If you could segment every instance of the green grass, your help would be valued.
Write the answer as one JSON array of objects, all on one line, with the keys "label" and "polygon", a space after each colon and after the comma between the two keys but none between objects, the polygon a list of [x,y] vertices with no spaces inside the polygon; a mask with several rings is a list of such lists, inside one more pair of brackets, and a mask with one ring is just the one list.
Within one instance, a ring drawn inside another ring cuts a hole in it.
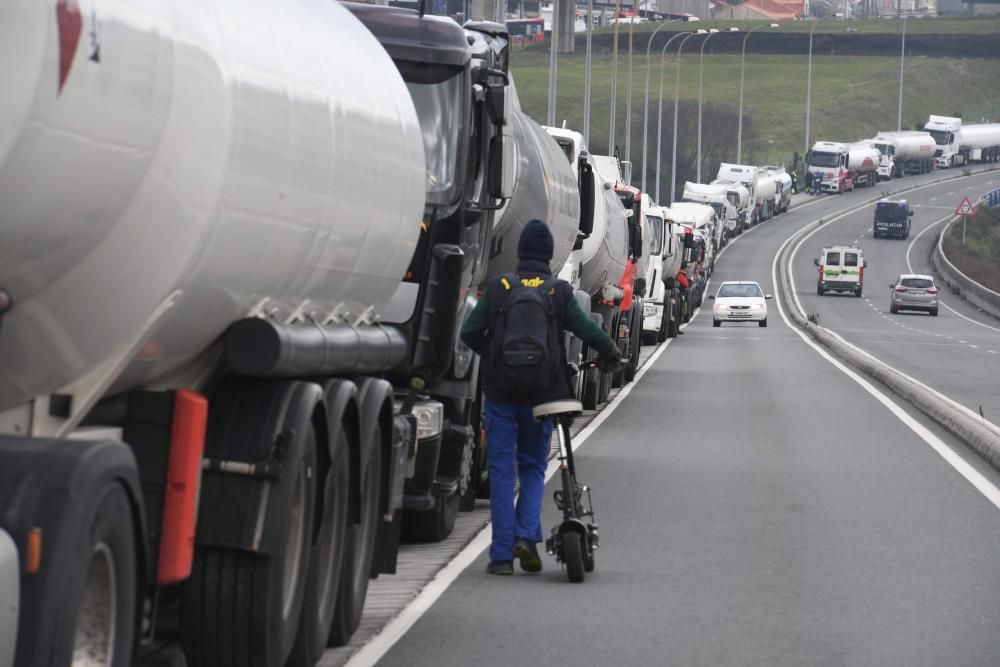
[{"label": "green grass", "polygon": [[[881,57],[847,57],[814,55],[812,71],[811,139],[853,141],[873,136],[878,130],[896,129],[899,77],[899,58]],[[756,162],[791,162],[793,153],[805,149],[807,57],[801,56],[747,55],[744,100],[744,162],[750,143],[759,146],[750,152]],[[906,59],[902,127],[912,129],[926,121],[928,114],[959,115],[969,119],[985,116],[1000,117],[1000,63],[994,60],[912,57]],[[728,114],[725,128],[703,128],[703,140],[707,131],[726,131],[734,136],[738,115],[741,58],[734,55],[706,55],[704,59],[704,106]],[[547,106],[548,54],[540,49],[521,49],[512,55],[512,66],[523,109],[539,122],[545,122]],[[584,57],[582,53],[560,56],[556,114],[557,124],[582,128]],[[610,104],[611,58],[609,54],[594,55],[591,119],[591,143],[596,152],[607,148]],[[650,63],[651,107],[654,111],[659,89],[660,56],[636,55],[633,62],[632,145],[634,163],[642,140],[642,111],[646,72]],[[699,56],[684,54],[681,60],[680,96],[683,108],[696,110],[699,90]],[[619,58],[617,121],[619,144],[624,143],[627,73],[627,58]],[[667,126],[672,118],[674,82],[674,57],[668,56],[665,61],[664,119]],[[735,139],[729,157],[735,160]]]},{"label": "green grass", "polygon": [[966,219],[965,244],[962,243],[962,222],[952,224],[943,243],[943,248],[947,257],[967,275],[981,284],[1000,293],[1000,210],[990,210],[981,204],[977,214]]},{"label": "green grass", "polygon": [[[977,34],[1000,33],[1000,16],[978,16],[974,17],[913,18],[906,20],[907,34]],[[814,21],[726,20],[713,19],[696,22],[671,24],[660,31],[660,35],[673,31],[712,29],[728,30],[731,26],[746,31],[759,25],[767,25],[773,22],[779,23],[781,32],[791,32],[808,33],[813,27]],[[896,34],[903,22],[894,18],[865,20],[822,20],[815,28],[815,34],[853,32],[876,34],[881,33]],[[658,23],[635,24],[633,38],[653,33]],[[613,27],[595,29],[595,34],[613,33]],[[620,38],[628,39],[628,25],[620,29]]]}]

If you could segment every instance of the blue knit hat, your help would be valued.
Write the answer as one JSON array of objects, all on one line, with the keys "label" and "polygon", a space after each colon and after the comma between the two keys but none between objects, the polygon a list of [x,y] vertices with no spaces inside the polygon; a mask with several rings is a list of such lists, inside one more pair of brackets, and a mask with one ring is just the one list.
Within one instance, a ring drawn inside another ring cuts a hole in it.
[{"label": "blue knit hat", "polygon": [[554,240],[548,226],[542,220],[532,219],[525,225],[520,235],[517,252],[519,259],[537,260],[545,262],[549,262],[552,258],[554,253]]}]

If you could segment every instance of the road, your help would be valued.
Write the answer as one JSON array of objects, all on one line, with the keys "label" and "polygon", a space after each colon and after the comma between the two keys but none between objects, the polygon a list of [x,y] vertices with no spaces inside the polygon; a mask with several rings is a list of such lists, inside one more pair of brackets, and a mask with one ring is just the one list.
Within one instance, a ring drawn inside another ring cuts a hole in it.
[{"label": "road", "polygon": [[[950,180],[906,193],[907,200],[914,205],[910,240],[872,239],[872,205],[867,205],[830,221],[804,240],[791,261],[797,295],[806,313],[820,313],[820,324],[903,372],[955,400],[1000,425],[1000,323],[963,300],[943,292],[938,317],[916,312],[889,313],[889,285],[901,272],[932,273],[928,258],[939,234],[964,195],[975,201],[981,193],[1000,187],[1000,174],[994,172],[966,178],[959,184]],[[867,264],[862,299],[846,294],[816,295],[816,269],[812,262],[821,247],[839,244],[861,244]]]},{"label": "road", "polygon": [[[688,325],[687,334],[655,355],[625,400],[615,406],[577,452],[580,477],[592,486],[602,537],[596,570],[583,585],[571,585],[551,558],[542,574],[504,578],[485,575],[486,555],[480,553],[425,613],[411,612],[418,620],[380,659],[383,665],[535,664],[628,665],[996,665],[1000,656],[1000,581],[995,556],[1000,550],[1000,512],[992,499],[973,486],[930,445],[937,444],[968,460],[996,491],[1000,475],[982,465],[947,434],[902,408],[895,411],[837,364],[827,359],[776,315],[766,329],[740,324],[714,329],[705,310]],[[819,216],[871,197],[870,192],[821,199],[752,230],[726,249],[713,280],[756,279],[772,293],[771,266],[776,250],[794,229]],[[845,328],[867,317],[891,328],[858,299],[858,312],[839,315]],[[558,521],[551,502],[546,502],[545,527]],[[380,637],[360,665],[385,649]],[[894,269],[871,276],[885,284]]]}]

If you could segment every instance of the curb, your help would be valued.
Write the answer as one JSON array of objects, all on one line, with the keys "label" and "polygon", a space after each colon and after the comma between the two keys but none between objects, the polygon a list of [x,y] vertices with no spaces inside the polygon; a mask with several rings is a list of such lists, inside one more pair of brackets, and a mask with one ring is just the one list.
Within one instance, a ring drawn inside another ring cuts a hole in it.
[{"label": "curb", "polygon": [[919,384],[857,347],[845,341],[832,331],[811,322],[790,297],[792,288],[788,264],[791,252],[801,238],[820,226],[820,221],[814,221],[796,232],[782,247],[777,260],[779,285],[778,296],[791,319],[821,345],[850,366],[882,384],[960,439],[1000,472],[1000,429],[985,421],[973,417],[962,407],[937,392]]}]

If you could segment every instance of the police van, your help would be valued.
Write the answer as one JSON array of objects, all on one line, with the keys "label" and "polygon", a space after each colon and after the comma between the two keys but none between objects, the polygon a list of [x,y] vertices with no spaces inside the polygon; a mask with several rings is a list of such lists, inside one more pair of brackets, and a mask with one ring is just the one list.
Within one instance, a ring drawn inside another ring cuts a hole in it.
[{"label": "police van", "polygon": [[820,256],[814,260],[814,264],[819,267],[817,279],[817,294],[822,296],[829,292],[837,292],[844,291],[851,292],[858,297],[862,296],[863,287],[864,269],[866,265],[861,248],[852,246],[830,246],[822,249]]}]

